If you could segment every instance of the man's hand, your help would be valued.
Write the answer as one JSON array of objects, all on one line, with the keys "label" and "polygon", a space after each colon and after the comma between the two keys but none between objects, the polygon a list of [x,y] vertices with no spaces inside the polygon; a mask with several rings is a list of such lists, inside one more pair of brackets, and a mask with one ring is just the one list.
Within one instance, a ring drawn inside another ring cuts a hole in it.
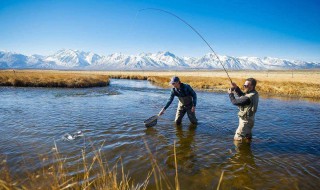
[{"label": "man's hand", "polygon": [[161,116],[163,113],[164,115],[165,110],[164,107],[159,113],[158,115]]},{"label": "man's hand", "polygon": [[228,94],[234,93],[233,92],[231,88],[230,87],[228,90]]},{"label": "man's hand", "polygon": [[195,106],[192,106],[191,111],[191,112],[195,112]]}]

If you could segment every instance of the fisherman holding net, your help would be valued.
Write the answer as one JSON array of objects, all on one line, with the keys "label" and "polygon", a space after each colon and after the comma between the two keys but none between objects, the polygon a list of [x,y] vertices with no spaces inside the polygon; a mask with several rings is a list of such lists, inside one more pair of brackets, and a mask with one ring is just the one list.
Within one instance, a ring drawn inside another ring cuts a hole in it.
[{"label": "fisherman holding net", "polygon": [[165,110],[169,107],[173,100],[175,96],[177,96],[179,100],[179,101],[176,113],[175,121],[177,125],[180,125],[183,117],[184,117],[185,113],[187,113],[189,119],[192,124],[197,124],[197,119],[195,115],[195,112],[197,100],[197,96],[195,92],[191,87],[190,85],[183,83],[181,83],[180,79],[175,76],[171,78],[170,84],[175,88],[172,88],[170,97],[167,102],[166,106],[159,112],[159,116],[160,115],[164,114]]},{"label": "fisherman holding net", "polygon": [[[257,91],[255,89],[257,81],[253,78],[247,78],[243,86],[244,88],[244,92],[242,92],[238,86],[234,83],[232,83],[232,88],[228,89],[229,96],[232,103],[234,105],[238,106],[239,110],[238,114],[239,120],[239,125],[236,131],[234,138],[234,140],[241,140],[245,139],[250,140],[252,139],[252,128],[254,127],[255,115],[256,112],[258,107],[259,95]],[[234,93],[236,93],[239,97],[240,98],[235,99]]]}]

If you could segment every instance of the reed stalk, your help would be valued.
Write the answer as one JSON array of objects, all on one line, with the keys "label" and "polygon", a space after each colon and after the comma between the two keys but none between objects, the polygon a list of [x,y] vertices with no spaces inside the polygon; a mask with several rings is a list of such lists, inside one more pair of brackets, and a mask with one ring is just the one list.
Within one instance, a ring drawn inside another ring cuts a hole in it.
[{"label": "reed stalk", "polygon": [[[174,141],[175,175],[175,185],[172,185],[168,177],[164,171],[159,165],[147,144],[145,143],[147,151],[149,156],[152,169],[147,175],[145,180],[138,184],[134,184],[124,169],[121,156],[116,162],[112,168],[110,168],[101,151],[102,145],[98,150],[93,147],[89,154],[93,153],[93,157],[89,159],[86,149],[81,151],[81,162],[78,166],[78,172],[74,175],[69,174],[71,170],[68,165],[67,160],[60,152],[55,142],[52,151],[52,157],[44,159],[44,157],[40,160],[46,160],[42,163],[42,170],[26,172],[25,179],[16,180],[15,176],[11,176],[8,168],[4,160],[0,167],[0,189],[10,190],[15,189],[13,190],[46,189],[56,189],[63,190],[67,189],[84,190],[96,189],[119,190],[147,190],[151,176],[153,175],[156,187],[156,189],[162,190],[163,189],[174,189],[179,190],[180,188],[178,177],[178,166]],[[49,165],[45,161],[50,161]],[[120,164],[121,168],[117,168]]]},{"label": "reed stalk", "polygon": [[221,185],[224,173],[224,171],[222,171],[219,181],[217,188],[217,190],[219,190]]}]

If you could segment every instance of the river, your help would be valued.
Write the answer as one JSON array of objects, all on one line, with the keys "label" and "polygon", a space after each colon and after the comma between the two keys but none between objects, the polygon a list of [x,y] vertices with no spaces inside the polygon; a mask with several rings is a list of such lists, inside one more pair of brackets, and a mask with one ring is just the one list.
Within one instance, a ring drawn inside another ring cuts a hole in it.
[{"label": "river", "polygon": [[[164,105],[170,94],[170,89],[164,89],[153,85],[147,81],[112,79],[109,87],[78,89],[44,88],[28,88],[0,87],[0,158],[5,158],[12,174],[21,178],[25,177],[24,172],[40,170],[42,166],[36,162],[40,155],[50,154],[55,142],[63,157],[67,157],[67,162],[71,166],[81,162],[81,150],[88,145],[100,148],[105,159],[112,165],[121,157],[123,167],[132,179],[137,183],[144,181],[151,170],[150,154],[145,146],[148,146],[159,166],[166,174],[170,182],[174,184],[175,169],[174,160],[174,141],[176,146],[179,180],[181,189],[216,189],[223,170],[224,174],[221,185],[222,189],[317,189],[320,185],[320,139],[320,103],[300,100],[285,100],[274,98],[260,98],[259,106],[253,131],[253,140],[250,144],[233,142],[233,136],[238,124],[237,113],[237,107],[231,104],[227,94],[197,91],[198,101],[196,112],[199,122],[198,126],[191,126],[186,115],[181,126],[176,126],[173,122],[178,101],[177,97],[155,127],[145,128],[143,121],[153,115],[157,114]],[[62,139],[67,133],[72,134],[81,130],[84,136],[70,141]],[[149,184],[151,189],[156,186],[152,177]],[[73,170],[69,175],[75,175]],[[87,157],[93,156],[88,152]]]}]

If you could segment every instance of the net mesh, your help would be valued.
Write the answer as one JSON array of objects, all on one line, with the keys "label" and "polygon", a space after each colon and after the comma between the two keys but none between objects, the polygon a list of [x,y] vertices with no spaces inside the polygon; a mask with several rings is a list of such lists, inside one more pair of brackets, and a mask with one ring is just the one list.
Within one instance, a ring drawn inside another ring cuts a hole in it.
[{"label": "net mesh", "polygon": [[156,125],[157,123],[158,116],[156,115],[153,116],[144,121],[145,126],[148,127],[152,127]]}]

